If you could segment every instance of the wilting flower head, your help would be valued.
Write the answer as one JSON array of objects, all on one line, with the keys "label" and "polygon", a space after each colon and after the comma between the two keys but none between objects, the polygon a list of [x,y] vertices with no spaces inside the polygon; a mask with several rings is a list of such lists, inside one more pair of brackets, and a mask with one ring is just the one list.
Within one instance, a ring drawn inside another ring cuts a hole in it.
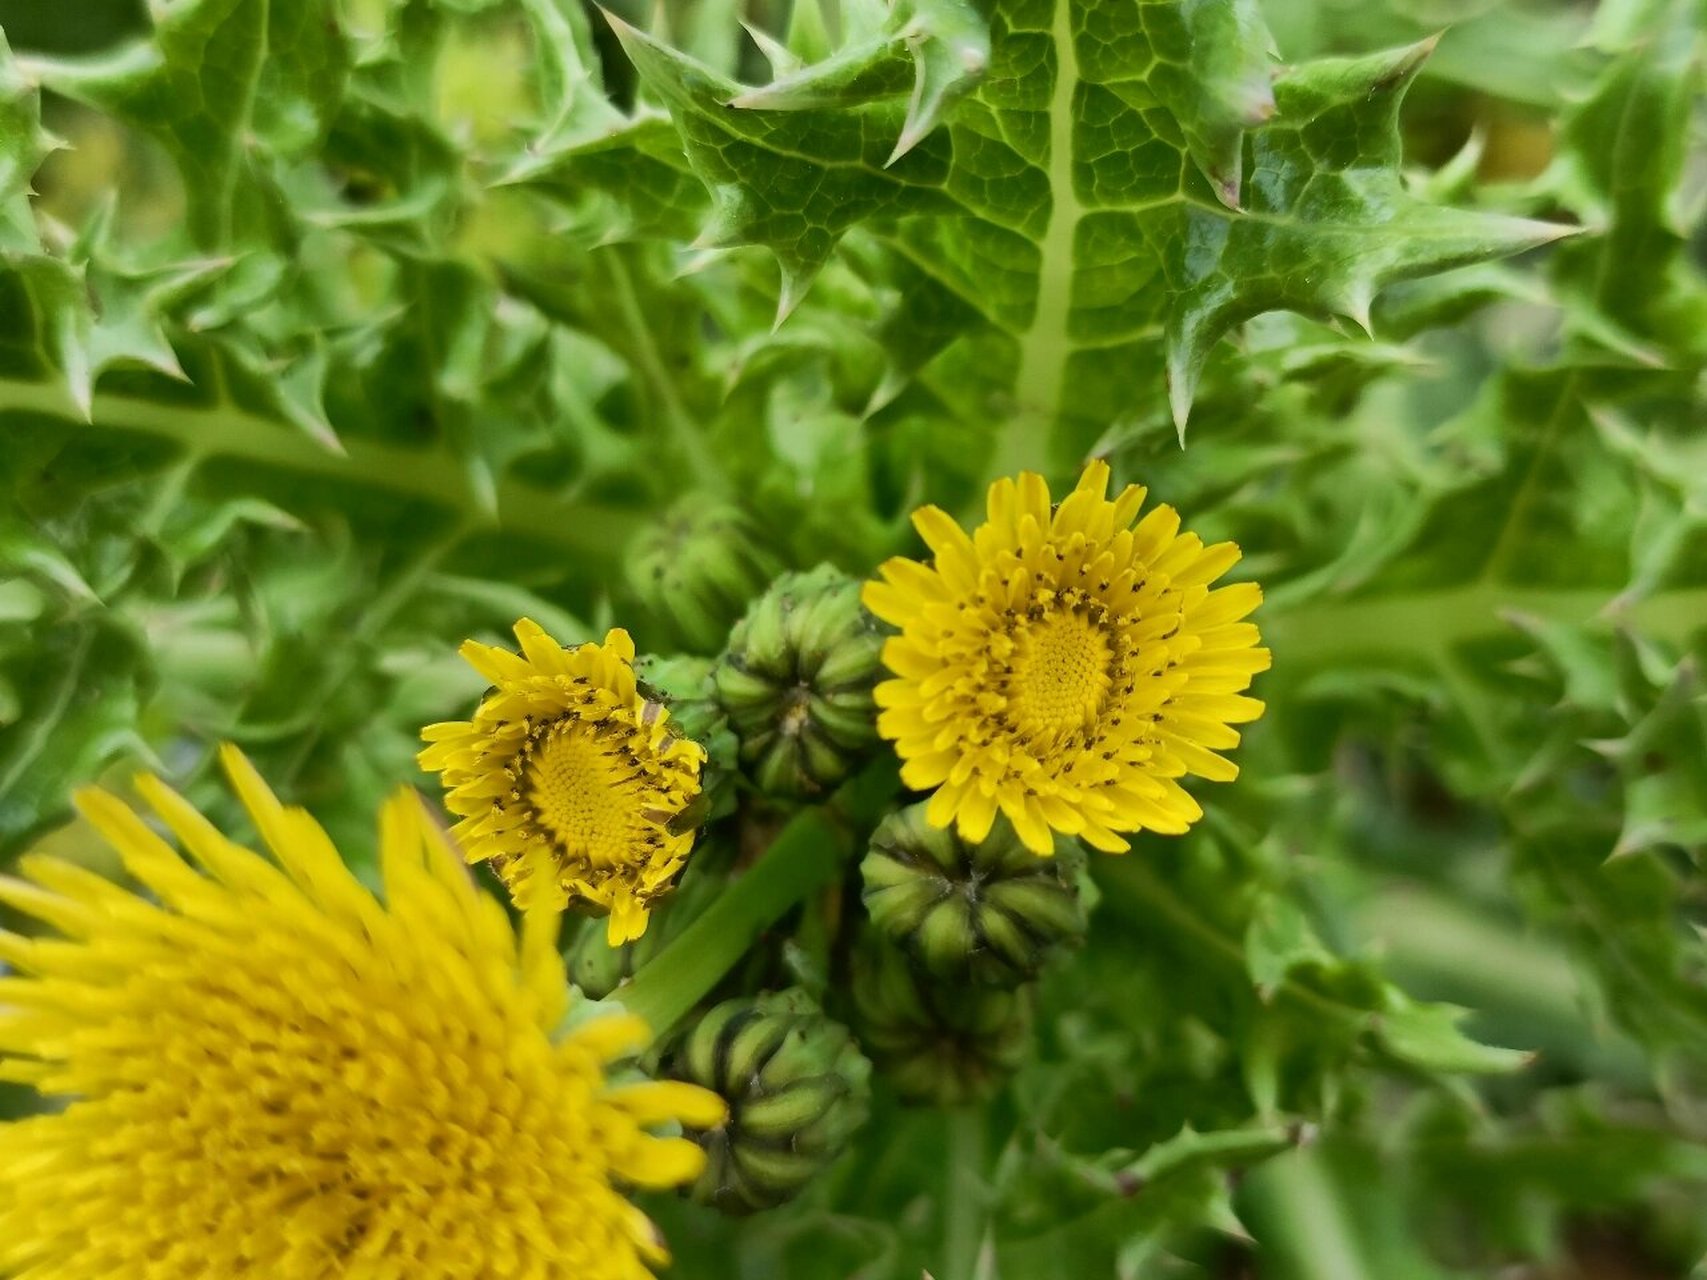
[{"label": "wilting flower head", "polygon": [[564,648],[527,618],[514,626],[522,654],[468,640],[460,653],[492,686],[471,720],[425,727],[421,768],[442,773],[447,807],[462,819],[453,830],[472,860],[490,860],[523,908],[580,903],[609,912],[608,939],[614,947],[645,932],[649,903],[668,891],[693,845],[694,832],[675,828],[699,793],[704,749],[678,733],[665,706],[640,692],[633,669],[634,647],[626,631],[611,630],[603,643]]},{"label": "wilting flower head", "polygon": [[1202,811],[1177,780],[1186,774],[1231,781],[1238,769],[1218,753],[1240,742],[1233,724],[1257,719],[1263,704],[1240,694],[1271,661],[1254,624],[1242,621],[1262,600],[1255,583],[1208,587],[1240,558],[1232,542],[1205,547],[1196,535],[1180,533],[1176,511],[1159,505],[1133,528],[1146,491],[1136,485],[1107,500],[1108,466],[1097,460],[1057,507],[1039,475],[997,480],[988,493],[988,518],[970,536],[938,507],[921,507],[913,521],[936,557],[929,564],[893,557],[863,592],[866,607],[901,630],[884,646],[884,662],[896,677],[878,686],[879,731],[897,744],[907,786],[935,790],[926,815],[938,827],[954,822],[964,840],[982,841],[999,809],[1034,853],[1050,853],[1052,828],[1114,853],[1129,848],[1119,832],[1183,833]]},{"label": "wilting flower head", "polygon": [[500,904],[480,893],[416,797],[403,792],[384,808],[380,837],[381,902],[348,871],[322,829],[303,811],[282,807],[239,753],[227,749],[225,766],[276,863],[227,840],[179,796],[151,777],[137,785],[190,861],[113,796],[91,789],[77,803],[151,897],[143,897],[63,860],[26,857],[21,880],[0,879],[0,901],[49,924],[59,937],[0,934],[0,954],[19,974],[0,981],[0,1075],[67,1101],[62,1110],[0,1126],[0,1274],[35,1280],[321,1280],[325,1277],[537,1277],[541,1280],[641,1280],[664,1254],[654,1228],[619,1188],[675,1185],[698,1176],[704,1159],[694,1142],[645,1132],[664,1120],[719,1124],[725,1109],[711,1093],[675,1082],[612,1083],[606,1065],[647,1038],[632,1016],[592,1017],[562,1032],[570,998],[555,944],[556,916],[536,912],[516,936]]}]

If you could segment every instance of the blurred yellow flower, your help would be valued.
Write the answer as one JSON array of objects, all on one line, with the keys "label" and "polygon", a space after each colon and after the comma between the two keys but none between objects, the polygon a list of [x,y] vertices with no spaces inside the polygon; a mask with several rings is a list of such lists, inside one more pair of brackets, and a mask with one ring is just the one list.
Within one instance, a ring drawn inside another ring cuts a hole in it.
[{"label": "blurred yellow flower", "polygon": [[490,860],[522,908],[583,904],[608,912],[608,940],[613,947],[644,933],[650,903],[670,890],[693,845],[694,832],[674,827],[699,794],[704,748],[677,733],[664,706],[640,693],[633,670],[634,647],[626,631],[610,630],[603,643],[564,648],[527,618],[514,626],[522,654],[468,640],[461,655],[493,685],[470,721],[440,723],[424,728],[420,767],[441,773],[448,808],[462,819],[453,830],[472,860]]},{"label": "blurred yellow flower", "polygon": [[863,590],[866,607],[901,630],[884,647],[884,662],[896,677],[877,686],[880,732],[896,744],[906,785],[933,793],[926,818],[974,843],[986,837],[999,810],[1033,852],[1050,853],[1052,828],[1114,853],[1130,847],[1121,832],[1183,833],[1202,811],[1177,780],[1186,774],[1231,781],[1238,769],[1217,752],[1237,745],[1241,736],[1231,725],[1260,717],[1264,704],[1240,694],[1271,661],[1254,624],[1242,620],[1262,601],[1255,583],[1208,587],[1240,558],[1232,542],[1208,546],[1180,528],[1174,509],[1159,505],[1134,527],[1146,490],[1134,485],[1108,500],[1109,468],[1097,460],[1057,507],[1038,474],[1000,479],[989,489],[987,520],[970,535],[934,505],[916,511],[913,522],[936,557],[929,563],[893,557]]},{"label": "blurred yellow flower", "polygon": [[22,860],[23,879],[0,879],[0,901],[49,925],[58,936],[0,935],[0,956],[18,972],[0,981],[0,1075],[65,1101],[64,1109],[0,1126],[0,1274],[35,1280],[323,1280],[328,1276],[440,1280],[535,1276],[540,1280],[642,1280],[666,1256],[656,1231],[621,1188],[670,1186],[695,1178],[704,1160],[693,1141],[646,1132],[663,1121],[716,1124],[725,1110],[714,1094],[673,1082],[614,1083],[607,1065],[646,1040],[646,1026],[626,1015],[573,1019],[552,914],[530,915],[518,938],[500,904],[476,890],[457,854],[414,795],[402,792],[385,806],[379,832],[383,903],[348,871],[323,830],[303,811],[282,807],[241,754],[227,748],[224,765],[276,863],[226,839],[176,793],[147,776],[137,786],[195,865],[111,794],[89,789],[77,804],[150,896],[145,898],[72,864],[36,855]]}]

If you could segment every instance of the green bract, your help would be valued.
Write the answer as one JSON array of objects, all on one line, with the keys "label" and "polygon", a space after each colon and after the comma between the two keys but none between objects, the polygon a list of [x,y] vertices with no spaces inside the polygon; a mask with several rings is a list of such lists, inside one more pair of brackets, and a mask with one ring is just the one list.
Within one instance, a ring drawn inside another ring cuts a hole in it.
[{"label": "green bract", "polygon": [[919,973],[893,943],[874,937],[862,948],[852,969],[851,990],[855,1032],[903,1100],[953,1108],[992,1097],[1028,1055],[1032,1025],[1031,988],[954,983]]},{"label": "green bract", "polygon": [[863,900],[875,928],[937,978],[1009,987],[1035,977],[1054,952],[1083,938],[1085,920],[1075,882],[1084,854],[1072,841],[1059,840],[1054,855],[1045,859],[1027,850],[1004,819],[980,845],[968,847],[952,830],[930,828],[921,803],[891,814],[877,826],[862,864]]},{"label": "green bract", "polygon": [[858,582],[827,564],[805,573],[789,573],[779,577],[736,624],[711,677],[711,687],[739,742],[739,757],[757,787],[767,795],[788,799],[822,793],[843,781],[878,744],[873,689],[880,675],[881,627],[860,605]]},{"label": "green bract", "polygon": [[[209,775],[216,742],[230,739],[375,882],[373,813],[400,782],[439,796],[413,763],[422,726],[468,716],[485,686],[454,652],[529,617],[567,646],[628,628],[640,653],[639,676],[706,751],[697,850],[647,935],[621,950],[565,934],[576,981],[676,1040],[719,1007],[803,987],[871,1060],[871,1122],[809,1133],[810,1159],[774,1161],[740,1192],[746,1207],[794,1197],[740,1223],[673,1196],[651,1205],[683,1280],[1232,1276],[1690,1275],[1707,1253],[1707,983],[1703,874],[1707,859],[1707,312],[1700,189],[1704,10],[1689,0],[1368,0],[672,0],[201,0],[7,0],[0,7],[0,877],[42,849],[116,875],[68,804],[73,788],[155,768],[236,838],[247,830]],[[916,804],[875,728],[885,631],[859,609],[858,589],[889,557],[925,558],[908,516],[928,503],[972,529],[993,479],[1036,470],[1059,495],[1094,456],[1209,543],[1237,541],[1272,665],[1253,691],[1265,704],[1190,832],[1092,859],[1076,886],[1004,845],[987,868],[939,831],[906,834],[944,874],[870,848]],[[63,1103],[0,1083],[0,1118]]]},{"label": "green bract", "polygon": [[719,1004],[698,1020],[672,1052],[668,1065],[670,1076],[712,1089],[729,1103],[729,1120],[700,1139],[708,1154],[708,1166],[690,1191],[695,1198],[736,1216],[774,1207],[794,1198],[833,1162],[866,1119],[870,1067],[845,1027],[826,1017],[803,992],[791,991]]}]

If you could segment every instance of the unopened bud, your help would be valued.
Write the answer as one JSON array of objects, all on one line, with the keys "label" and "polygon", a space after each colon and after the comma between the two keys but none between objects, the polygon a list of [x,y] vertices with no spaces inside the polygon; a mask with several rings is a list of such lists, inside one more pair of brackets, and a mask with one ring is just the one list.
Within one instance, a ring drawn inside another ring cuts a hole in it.
[{"label": "unopened bud", "polygon": [[927,824],[924,803],[891,814],[877,827],[862,865],[865,901],[873,926],[936,978],[1010,987],[1033,978],[1056,948],[1081,941],[1086,925],[1075,882],[1080,854],[1074,842],[1058,837],[1056,857],[1040,857],[1028,850],[1003,818],[980,845],[968,845],[951,829],[938,829]]},{"label": "unopened bud", "polygon": [[741,509],[695,495],[675,505],[653,528],[636,539],[626,560],[626,575],[633,592],[657,615],[672,626],[688,649],[710,653],[722,647],[730,627],[747,605],[783,567],[760,542],[756,526]]},{"label": "unopened bud", "polygon": [[868,1113],[870,1067],[845,1027],[824,1015],[804,992],[792,991],[727,1001],[706,1013],[678,1044],[665,1065],[667,1074],[714,1090],[729,1104],[726,1124],[694,1135],[708,1153],[707,1168],[690,1191],[694,1198],[738,1215],[786,1203],[839,1154]]},{"label": "unopened bud", "polygon": [[984,1099],[994,1092],[1024,1059],[1029,1049],[1031,1025],[1031,990],[940,982],[920,973],[899,950],[880,938],[869,938],[856,955],[852,988],[858,1035],[874,1062],[903,1099],[943,1106],[955,1106]]},{"label": "unopened bud", "polygon": [[859,603],[859,582],[824,564],[809,572],[784,574],[759,598],[731,634],[728,648],[718,662],[713,679],[717,697],[739,739],[741,762],[760,789],[768,795],[793,799],[823,792],[844,780],[878,742],[872,689],[881,674],[882,629]]}]

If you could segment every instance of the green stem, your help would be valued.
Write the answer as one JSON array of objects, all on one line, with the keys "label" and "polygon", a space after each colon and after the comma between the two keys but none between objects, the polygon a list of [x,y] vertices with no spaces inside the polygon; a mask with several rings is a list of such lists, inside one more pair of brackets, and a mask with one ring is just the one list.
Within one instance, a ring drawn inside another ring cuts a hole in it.
[{"label": "green stem", "polygon": [[983,1180],[986,1117],[982,1107],[971,1106],[952,1112],[948,1119],[948,1157],[945,1179],[943,1280],[976,1280],[980,1253],[986,1228]]},{"label": "green stem", "polygon": [[1343,1197],[1332,1181],[1330,1171],[1318,1151],[1302,1151],[1268,1163],[1252,1185],[1252,1194],[1264,1204],[1276,1228],[1262,1237],[1273,1253],[1278,1272],[1302,1280],[1364,1280],[1380,1271],[1369,1266],[1353,1223],[1347,1216]]},{"label": "green stem", "polygon": [[634,513],[587,503],[509,478],[498,480],[493,511],[484,513],[461,460],[445,450],[404,447],[359,438],[343,439],[337,452],[298,431],[225,402],[200,405],[161,403],[138,397],[102,393],[95,396],[89,423],[61,387],[0,377],[0,414],[31,413],[63,419],[86,427],[143,434],[172,441],[196,457],[224,457],[406,494],[466,515],[478,527],[494,527],[574,551],[608,556],[612,547],[621,545],[637,523]]},{"label": "green stem", "polygon": [[1271,648],[1291,667],[1344,659],[1373,652],[1414,652],[1433,658],[1472,640],[1512,633],[1510,614],[1529,614],[1560,622],[1579,624],[1602,618],[1630,625],[1642,633],[1673,642],[1684,642],[1707,619],[1707,588],[1680,588],[1625,602],[1608,591],[1536,589],[1473,583],[1468,586],[1342,602],[1316,601],[1289,606],[1277,601],[1257,619]]},{"label": "green stem", "polygon": [[616,995],[626,1009],[644,1018],[658,1038],[663,1036],[704,997],[767,929],[797,902],[838,875],[850,843],[847,834],[820,809],[805,809],[793,818],[762,857]]},{"label": "green stem", "polygon": [[654,327],[648,321],[636,295],[621,246],[612,246],[597,259],[604,264],[628,339],[628,351],[640,376],[665,442],[688,464],[689,476],[700,488],[714,492],[726,492],[730,486],[721,465],[702,429],[689,415],[652,336]]}]

